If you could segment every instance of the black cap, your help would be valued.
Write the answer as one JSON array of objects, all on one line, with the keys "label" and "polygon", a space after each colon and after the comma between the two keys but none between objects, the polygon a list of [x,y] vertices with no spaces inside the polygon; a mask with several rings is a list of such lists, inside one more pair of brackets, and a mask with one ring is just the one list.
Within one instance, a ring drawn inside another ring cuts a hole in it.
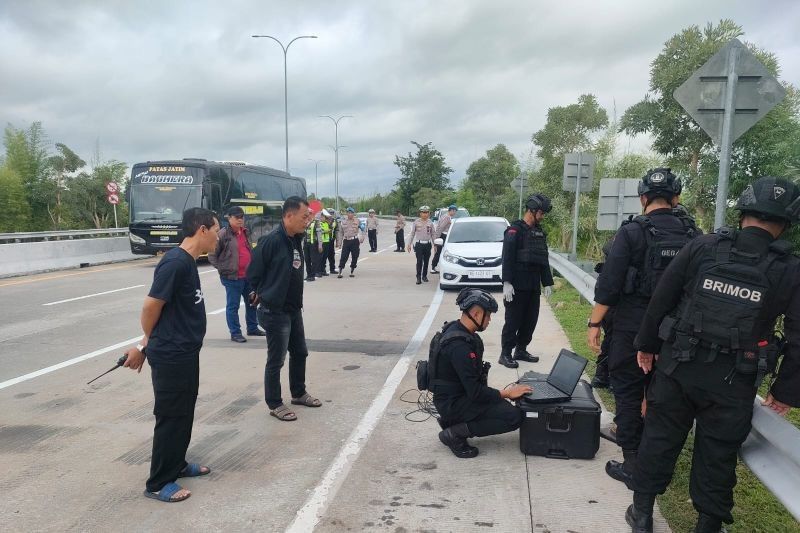
[{"label": "black cap", "polygon": [[241,206],[233,206],[228,209],[228,210],[226,214],[229,216],[240,217],[244,216],[245,212]]},{"label": "black cap", "polygon": [[744,214],[751,213],[762,218],[783,220],[790,223],[796,223],[800,217],[800,192],[795,184],[785,178],[766,176],[758,179],[744,190],[737,201],[736,208]]}]

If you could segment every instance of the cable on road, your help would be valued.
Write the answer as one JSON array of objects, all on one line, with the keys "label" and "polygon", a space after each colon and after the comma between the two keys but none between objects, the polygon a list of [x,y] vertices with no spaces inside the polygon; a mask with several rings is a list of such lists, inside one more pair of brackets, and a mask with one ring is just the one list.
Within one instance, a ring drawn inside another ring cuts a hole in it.
[{"label": "cable on road", "polygon": [[[405,419],[410,422],[418,423],[428,421],[430,418],[441,419],[433,403],[433,395],[428,391],[420,391],[416,389],[410,389],[401,394],[399,399],[404,402],[417,405],[417,409],[411,411],[405,414]],[[417,393],[417,399],[406,399],[405,396],[409,393]],[[424,416],[424,418],[419,418],[419,416]]]}]

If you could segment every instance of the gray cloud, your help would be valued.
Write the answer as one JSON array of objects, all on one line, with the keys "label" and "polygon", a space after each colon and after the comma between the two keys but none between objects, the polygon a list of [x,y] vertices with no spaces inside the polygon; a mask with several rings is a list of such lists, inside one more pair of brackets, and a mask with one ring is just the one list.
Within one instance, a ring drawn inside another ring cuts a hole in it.
[{"label": "gray cloud", "polygon": [[[132,163],[149,159],[191,157],[244,160],[280,168],[284,166],[283,55],[276,43],[249,35],[264,32],[286,40],[296,35],[317,34],[320,39],[295,41],[288,53],[290,162],[293,174],[305,176],[313,189],[314,158],[327,160],[320,167],[320,193],[333,193],[333,125],[320,114],[352,114],[340,128],[340,192],[348,197],[388,191],[399,174],[391,161],[412,148],[408,141],[433,142],[455,170],[452,181],[460,181],[469,163],[500,141],[518,155],[528,154],[531,134],[543,125],[548,107],[573,103],[579,94],[592,91],[610,112],[615,103],[619,115],[647,92],[649,64],[668,38],[685,26],[732,18],[745,27],[746,39],[778,54],[785,80],[800,86],[800,47],[794,26],[800,6],[790,0],[771,2],[768,9],[748,1],[669,2],[661,5],[630,0],[613,2],[423,1],[391,2],[259,1],[197,2],[98,2],[5,2],[0,7],[0,72],[3,77],[0,120],[22,128],[39,119],[54,142],[64,142],[88,159],[98,138],[104,156]],[[646,147],[647,139],[633,139],[632,146]]]}]

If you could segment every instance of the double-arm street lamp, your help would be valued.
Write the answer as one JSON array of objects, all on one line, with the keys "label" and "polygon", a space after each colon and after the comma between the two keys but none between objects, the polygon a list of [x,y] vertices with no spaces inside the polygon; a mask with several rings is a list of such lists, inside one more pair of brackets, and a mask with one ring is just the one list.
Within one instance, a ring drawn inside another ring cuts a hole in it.
[{"label": "double-arm street lamp", "polygon": [[350,115],[343,115],[337,118],[327,115],[321,115],[320,118],[328,118],[334,123],[335,129],[335,144],[334,148],[335,158],[335,169],[334,173],[335,185],[335,201],[337,213],[340,213],[338,184],[338,152],[340,147],[338,144],[338,127],[339,121],[345,118],[354,118]]},{"label": "double-arm street lamp", "polygon": [[322,162],[325,162],[325,160],[317,160],[309,158],[308,161],[313,161],[315,164],[315,199],[319,200],[318,185],[318,164]]},{"label": "double-arm street lamp", "polygon": [[300,36],[293,38],[285,47],[279,39],[269,35],[252,35],[253,38],[266,38],[271,39],[280,45],[284,55],[284,90],[285,124],[285,152],[286,156],[285,165],[285,171],[289,174],[289,152],[288,129],[288,94],[287,71],[287,53],[289,48],[294,41],[306,38],[315,39],[318,37],[314,35],[304,36]]}]

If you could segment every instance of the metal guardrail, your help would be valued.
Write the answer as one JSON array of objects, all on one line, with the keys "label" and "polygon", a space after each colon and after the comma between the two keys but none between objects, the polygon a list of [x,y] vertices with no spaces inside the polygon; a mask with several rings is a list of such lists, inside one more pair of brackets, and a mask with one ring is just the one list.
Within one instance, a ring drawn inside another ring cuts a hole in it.
[{"label": "metal guardrail", "polygon": [[14,243],[44,241],[78,239],[104,237],[113,237],[126,236],[129,232],[128,228],[113,228],[109,229],[68,230],[44,232],[28,232],[0,233],[0,243]]},{"label": "metal guardrail", "polygon": [[[792,424],[768,408],[761,405],[762,399],[758,396],[754,402],[754,407],[751,432],[740,450],[740,456],[747,466],[796,519],[800,521],[800,430]],[[565,255],[550,251],[549,256],[551,266],[563,276],[588,301],[593,302],[595,278],[568,260]]]}]

